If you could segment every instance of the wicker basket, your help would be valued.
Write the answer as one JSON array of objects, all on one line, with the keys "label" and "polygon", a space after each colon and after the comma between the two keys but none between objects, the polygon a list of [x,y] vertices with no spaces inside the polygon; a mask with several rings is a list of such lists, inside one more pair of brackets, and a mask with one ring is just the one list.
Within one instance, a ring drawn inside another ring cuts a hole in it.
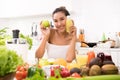
[{"label": "wicker basket", "polygon": [[2,77],[0,75],[0,80],[14,80],[15,75],[15,71],[14,73],[10,73]]}]

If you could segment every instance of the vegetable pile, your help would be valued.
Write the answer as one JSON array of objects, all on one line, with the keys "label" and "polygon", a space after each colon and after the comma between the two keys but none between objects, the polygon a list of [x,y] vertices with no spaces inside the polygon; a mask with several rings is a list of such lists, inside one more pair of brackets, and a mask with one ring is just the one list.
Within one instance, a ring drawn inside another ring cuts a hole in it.
[{"label": "vegetable pile", "polygon": [[22,58],[17,55],[16,52],[8,49],[4,46],[0,46],[0,77],[4,76],[8,74],[16,71],[17,66],[23,64],[23,62]]}]

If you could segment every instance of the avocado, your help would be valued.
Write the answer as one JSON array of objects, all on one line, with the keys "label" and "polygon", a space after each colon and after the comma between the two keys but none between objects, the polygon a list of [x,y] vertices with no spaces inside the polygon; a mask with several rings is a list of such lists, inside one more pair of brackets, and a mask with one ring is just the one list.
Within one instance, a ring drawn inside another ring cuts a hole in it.
[{"label": "avocado", "polygon": [[112,61],[103,61],[103,65],[110,64],[111,64],[115,65],[116,64]]},{"label": "avocado", "polygon": [[76,72],[79,74],[80,74],[81,70],[81,69],[75,67],[71,69],[70,70],[70,74],[72,74]]},{"label": "avocado", "polygon": [[90,61],[89,66],[89,68],[94,65],[97,65],[101,67],[102,66],[102,62],[101,58],[97,57],[95,58],[94,58]]}]

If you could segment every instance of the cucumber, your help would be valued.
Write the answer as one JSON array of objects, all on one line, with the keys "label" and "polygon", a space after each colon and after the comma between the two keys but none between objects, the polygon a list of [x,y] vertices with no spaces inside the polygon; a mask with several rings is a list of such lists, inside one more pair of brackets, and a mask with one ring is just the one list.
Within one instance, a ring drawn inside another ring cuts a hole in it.
[{"label": "cucumber", "polygon": [[73,79],[76,80],[120,80],[120,75],[101,75],[99,76],[90,76],[81,78]]}]

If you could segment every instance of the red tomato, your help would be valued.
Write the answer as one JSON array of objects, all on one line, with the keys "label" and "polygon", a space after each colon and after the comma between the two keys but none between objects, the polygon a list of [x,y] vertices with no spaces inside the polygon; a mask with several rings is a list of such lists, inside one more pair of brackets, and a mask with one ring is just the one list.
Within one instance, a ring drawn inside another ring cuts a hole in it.
[{"label": "red tomato", "polygon": [[17,80],[24,80],[22,79],[26,78],[27,75],[28,65],[21,65],[23,66],[18,66],[17,68],[16,75],[15,76]]},{"label": "red tomato", "polygon": [[27,74],[27,71],[17,71],[15,76],[17,80],[21,80],[25,78],[26,78]]},{"label": "red tomato", "polygon": [[81,77],[80,74],[79,74],[76,72],[72,74],[71,77],[81,78],[79,77]]},{"label": "red tomato", "polygon": [[22,66],[17,66],[17,71],[19,71],[21,67]]},{"label": "red tomato", "polygon": [[25,70],[24,66],[21,66],[19,70],[20,71],[25,71],[26,69]]},{"label": "red tomato", "polygon": [[27,71],[23,71],[22,74],[23,79],[27,77]]},{"label": "red tomato", "polygon": [[17,71],[15,77],[17,80],[22,80],[23,79],[22,75],[23,73],[19,71]]}]

